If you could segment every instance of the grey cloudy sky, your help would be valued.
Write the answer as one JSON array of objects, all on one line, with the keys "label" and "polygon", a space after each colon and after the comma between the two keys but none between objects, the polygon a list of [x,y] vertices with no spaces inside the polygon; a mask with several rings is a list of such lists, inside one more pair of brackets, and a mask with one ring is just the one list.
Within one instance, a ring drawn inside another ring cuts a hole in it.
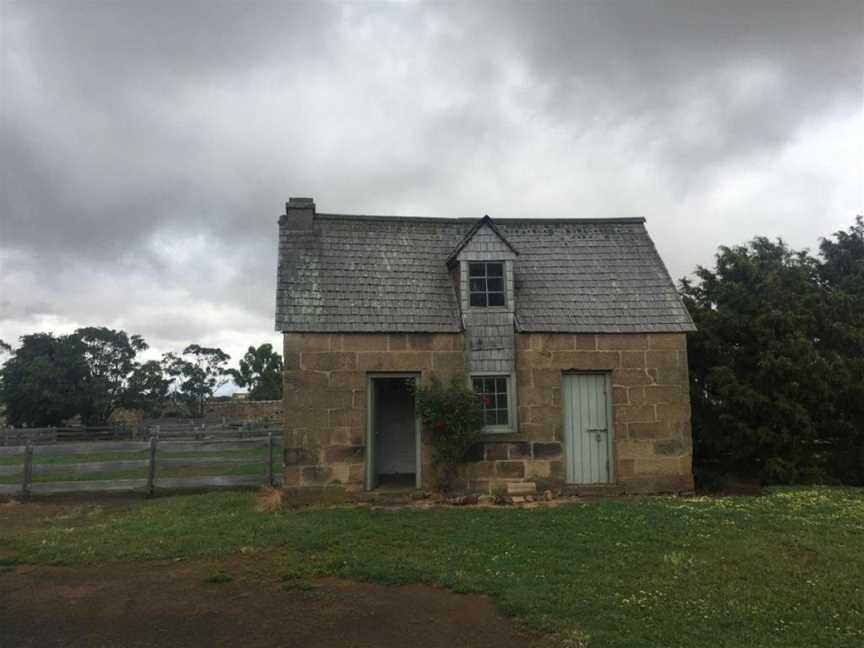
[{"label": "grey cloudy sky", "polygon": [[277,218],[289,196],[313,196],[320,211],[472,217],[588,217],[643,216],[674,278],[710,262],[717,245],[743,242],[755,235],[782,236],[795,246],[816,248],[818,237],[849,226],[864,209],[864,2],[690,1],[375,3],[37,1],[0,0],[0,337],[11,342],[24,333],[102,324],[143,334],[157,352],[180,349],[190,342],[222,346],[235,357],[250,343],[278,342],[273,326]]}]

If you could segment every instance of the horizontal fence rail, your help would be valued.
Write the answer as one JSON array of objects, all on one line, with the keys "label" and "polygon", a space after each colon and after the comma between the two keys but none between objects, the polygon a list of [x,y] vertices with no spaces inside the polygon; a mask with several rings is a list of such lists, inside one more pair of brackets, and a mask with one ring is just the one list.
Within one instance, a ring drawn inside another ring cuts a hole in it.
[{"label": "horizontal fence rail", "polygon": [[[173,437],[165,439],[155,434],[142,441],[99,441],[37,445],[29,442],[25,445],[0,447],[0,478],[8,483],[0,483],[0,495],[21,495],[80,492],[141,491],[151,495],[159,489],[170,490],[270,485],[276,485],[280,479],[280,471],[274,470],[274,461],[281,446],[281,429],[256,429],[256,436],[236,437],[226,437],[179,440]],[[264,467],[264,475],[234,474],[181,475],[160,475],[160,471],[197,470],[205,469],[221,471],[245,467]],[[75,480],[76,475],[122,474],[128,472],[141,472],[144,476],[132,478],[125,476]],[[102,461],[84,455],[111,455]],[[249,451],[259,453],[250,457]],[[74,460],[78,456],[83,456],[81,461]]]},{"label": "horizontal fence rail", "polygon": [[259,437],[271,431],[278,435],[281,429],[278,424],[257,422],[215,423],[184,423],[171,422],[164,424],[144,424],[136,426],[119,425],[113,426],[80,426],[29,428],[10,428],[0,429],[0,446],[45,445],[68,442],[99,441],[145,441],[153,437],[198,439],[217,438],[249,438]]}]

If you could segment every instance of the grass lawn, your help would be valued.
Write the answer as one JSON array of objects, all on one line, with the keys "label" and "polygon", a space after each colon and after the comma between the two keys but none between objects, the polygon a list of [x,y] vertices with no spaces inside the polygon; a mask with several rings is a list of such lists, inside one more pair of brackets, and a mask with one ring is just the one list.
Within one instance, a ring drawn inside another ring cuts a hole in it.
[{"label": "grass lawn", "polygon": [[764,497],[633,498],[595,501],[536,509],[478,509],[380,510],[348,508],[261,514],[254,511],[254,497],[248,493],[226,492],[155,499],[124,513],[94,506],[80,507],[30,528],[0,532],[0,562],[77,564],[121,560],[217,558],[237,554],[256,555],[288,580],[326,575],[385,583],[427,582],[457,591],[489,594],[503,613],[514,616],[533,630],[554,634],[559,645],[601,647],[685,646],[690,647],[859,647],[864,645],[864,489],[811,488],[774,490]]}]

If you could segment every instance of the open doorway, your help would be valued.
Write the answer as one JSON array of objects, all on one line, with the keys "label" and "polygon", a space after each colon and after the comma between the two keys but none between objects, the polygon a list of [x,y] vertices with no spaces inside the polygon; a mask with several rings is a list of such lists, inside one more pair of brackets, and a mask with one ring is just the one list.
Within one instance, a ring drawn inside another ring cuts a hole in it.
[{"label": "open doorway", "polygon": [[420,377],[415,374],[380,374],[369,376],[369,408],[367,454],[367,488],[371,490],[379,487],[398,488],[418,488],[420,481],[419,464],[419,425],[412,386]]}]

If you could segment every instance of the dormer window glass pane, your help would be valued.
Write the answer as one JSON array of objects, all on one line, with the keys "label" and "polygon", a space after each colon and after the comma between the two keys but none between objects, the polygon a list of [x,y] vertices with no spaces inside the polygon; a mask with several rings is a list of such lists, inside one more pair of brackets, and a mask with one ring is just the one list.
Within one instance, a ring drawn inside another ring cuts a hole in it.
[{"label": "dormer window glass pane", "polygon": [[505,306],[504,277],[503,262],[469,262],[469,302],[472,307]]}]

